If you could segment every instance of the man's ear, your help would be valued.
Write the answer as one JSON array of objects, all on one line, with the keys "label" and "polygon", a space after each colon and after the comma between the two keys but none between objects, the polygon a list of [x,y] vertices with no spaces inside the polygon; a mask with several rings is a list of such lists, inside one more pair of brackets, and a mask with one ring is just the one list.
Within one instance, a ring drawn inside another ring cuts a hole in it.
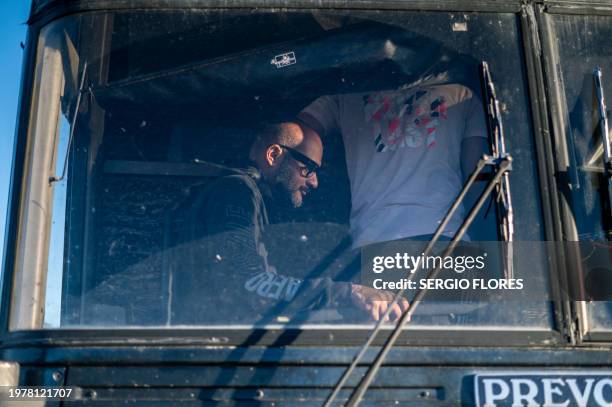
[{"label": "man's ear", "polygon": [[265,156],[266,162],[270,167],[274,167],[276,165],[280,162],[279,159],[282,154],[282,148],[277,144],[272,144],[266,149],[266,153]]}]

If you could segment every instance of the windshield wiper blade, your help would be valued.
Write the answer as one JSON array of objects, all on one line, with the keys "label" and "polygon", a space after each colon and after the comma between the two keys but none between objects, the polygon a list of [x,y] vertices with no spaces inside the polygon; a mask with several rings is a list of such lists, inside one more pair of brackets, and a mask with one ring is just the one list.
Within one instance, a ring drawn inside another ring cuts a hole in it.
[{"label": "windshield wiper blade", "polygon": [[[441,236],[451,218],[459,207],[485,167],[492,166],[495,173],[489,180],[487,185],[465,219],[441,257],[451,254],[492,192],[494,188],[498,188],[497,195],[507,199],[503,203],[506,207],[506,217],[507,221],[504,228],[507,233],[501,237],[511,239],[513,234],[512,217],[512,210],[509,187],[503,188],[501,184],[508,181],[508,173],[511,169],[512,158],[505,150],[504,135],[499,112],[499,104],[495,96],[494,87],[488,69],[487,62],[482,62],[482,71],[483,83],[486,87],[487,103],[494,107],[491,111],[493,115],[488,115],[489,123],[489,135],[493,140],[493,156],[485,155],[478,161],[474,170],[451,206],[423,252],[423,256],[427,257],[431,252]],[[390,350],[397,340],[403,328],[409,321],[428,290],[420,289],[416,293],[408,310],[404,313],[367,370],[364,376],[349,397],[347,406],[357,406],[377,373]],[[399,302],[406,290],[399,290],[393,300],[379,320],[365,342],[324,403],[324,407],[330,407],[352,373],[363,358],[376,336],[380,331],[385,320],[390,316],[393,306]],[[435,278],[443,268],[439,267],[427,273],[426,279]],[[418,266],[414,271],[406,277],[409,282],[421,270]]]},{"label": "windshield wiper blade", "polygon": [[[599,122],[599,127],[602,139],[603,150],[604,172],[608,182],[608,202],[610,209],[610,216],[612,216],[612,159],[609,130],[607,110],[605,102],[602,80],[602,71],[600,67],[598,67],[593,71],[596,94],[598,104]],[[612,238],[609,233],[608,238]]]},{"label": "windshield wiper blade", "polygon": [[[508,155],[506,151],[505,140],[505,135],[502,122],[499,101],[497,98],[494,85],[487,62],[483,61],[481,65],[481,76],[483,93],[485,100],[488,127],[491,144],[491,149],[494,157],[498,160]],[[502,240],[507,243],[504,248],[506,252],[504,258],[504,278],[508,279],[513,277],[513,250],[512,243],[514,239],[514,214],[510,190],[509,174],[505,173],[502,178],[500,183],[496,186],[496,200],[498,204],[499,214],[499,229]]]},{"label": "windshield wiper blade", "polygon": [[612,175],[612,155],[611,150],[608,119],[607,110],[604,95],[602,81],[602,71],[600,67],[597,67],[594,71],[594,77],[596,94],[598,103],[599,123],[602,139],[604,158],[604,162],[608,176]]}]

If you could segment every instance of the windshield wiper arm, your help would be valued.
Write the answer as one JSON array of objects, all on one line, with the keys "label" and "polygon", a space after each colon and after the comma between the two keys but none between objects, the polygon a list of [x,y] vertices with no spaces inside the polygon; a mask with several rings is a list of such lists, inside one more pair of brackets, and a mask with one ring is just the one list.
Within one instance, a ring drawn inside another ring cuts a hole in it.
[{"label": "windshield wiper arm", "polygon": [[[498,189],[497,194],[502,199],[507,199],[502,203],[506,205],[504,229],[507,233],[502,236],[504,240],[513,238],[512,210],[509,187],[503,188],[501,184],[508,182],[508,173],[511,169],[512,158],[505,150],[504,135],[499,112],[499,104],[496,98],[487,63],[483,61],[482,70],[483,86],[486,86],[487,107],[489,126],[489,134],[493,141],[493,156],[485,155],[478,161],[474,170],[446,214],[423,253],[424,258],[429,255],[445,229],[448,223],[485,167],[492,166],[495,173],[472,208],[441,257],[443,258],[451,254],[475,218],[494,188]],[[380,368],[388,353],[397,340],[403,328],[412,316],[428,290],[420,289],[416,294],[408,310],[404,313],[367,370],[364,376],[349,397],[347,406],[357,406]],[[380,331],[385,320],[390,316],[393,306],[399,302],[406,290],[399,290],[393,300],[379,320],[365,342],[324,403],[324,407],[330,407],[350,376],[364,356],[376,336]],[[427,273],[426,279],[435,278],[443,268],[439,267]],[[420,270],[419,266],[407,278],[409,282]]]},{"label": "windshield wiper arm", "polygon": [[81,77],[77,98],[71,122],[69,137],[64,158],[64,161],[61,173],[62,174],[58,177],[54,175],[49,178],[49,183],[52,184],[56,182],[61,182],[65,177],[68,164],[69,153],[72,145],[76,123],[79,112],[81,102],[81,98],[84,90],[85,81],[87,70],[87,61],[85,61],[82,72]]},{"label": "windshield wiper arm", "polygon": [[603,150],[604,172],[608,182],[608,202],[611,209],[609,215],[612,216],[612,156],[611,151],[609,129],[607,111],[604,95],[602,81],[602,71],[600,67],[598,67],[593,71],[595,85],[596,95],[598,103],[599,121],[599,127],[602,139]]},{"label": "windshield wiper arm", "polygon": [[[489,134],[493,156],[498,160],[508,155],[506,151],[505,140],[505,135],[502,122],[499,102],[497,98],[493,81],[488,67],[488,63],[483,61],[481,65],[481,76],[483,93],[485,100],[487,119]],[[513,250],[512,243],[514,239],[514,214],[510,190],[509,175],[507,171],[503,176],[500,183],[496,187],[496,200],[498,204],[499,214],[499,229],[502,240],[507,243],[505,246],[506,255],[504,257],[504,278],[513,278]]]}]

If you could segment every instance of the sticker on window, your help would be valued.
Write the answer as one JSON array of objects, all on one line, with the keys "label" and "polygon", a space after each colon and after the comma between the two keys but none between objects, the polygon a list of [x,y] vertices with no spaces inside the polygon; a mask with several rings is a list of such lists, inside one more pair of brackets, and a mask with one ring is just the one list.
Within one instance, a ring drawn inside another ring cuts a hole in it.
[{"label": "sticker on window", "polygon": [[275,65],[278,68],[282,68],[296,63],[296,57],[294,52],[290,52],[275,56],[271,61],[271,64]]}]

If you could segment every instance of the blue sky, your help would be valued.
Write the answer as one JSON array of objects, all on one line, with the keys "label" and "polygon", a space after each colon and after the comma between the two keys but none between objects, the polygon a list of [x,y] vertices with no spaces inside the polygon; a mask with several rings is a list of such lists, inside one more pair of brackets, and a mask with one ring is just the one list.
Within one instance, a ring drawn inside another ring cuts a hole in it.
[{"label": "blue sky", "polygon": [[4,239],[6,216],[6,206],[12,161],[13,143],[21,77],[21,66],[24,52],[20,46],[20,42],[25,42],[27,27],[25,23],[29,14],[30,0],[1,0],[0,5],[0,24],[2,31],[0,38],[0,52],[2,56],[2,62],[0,66],[0,80],[2,91],[0,95],[0,235]]}]

